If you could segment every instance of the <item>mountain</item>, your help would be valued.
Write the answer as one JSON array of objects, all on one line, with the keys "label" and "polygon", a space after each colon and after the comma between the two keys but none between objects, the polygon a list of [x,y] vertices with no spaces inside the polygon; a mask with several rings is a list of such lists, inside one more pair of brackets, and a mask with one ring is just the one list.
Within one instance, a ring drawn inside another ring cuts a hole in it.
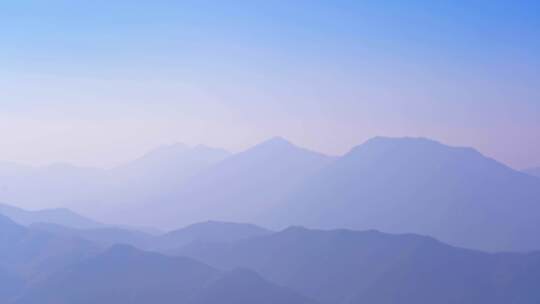
[{"label": "mountain", "polygon": [[[532,250],[540,248],[540,238],[533,232],[539,229],[540,179],[511,169],[468,148],[450,147],[431,140],[414,138],[373,138],[338,159],[297,147],[284,139],[276,137],[243,152],[230,156],[226,151],[200,146],[191,148],[181,144],[159,148],[132,162],[109,170],[82,168],[64,165],[35,168],[5,164],[0,166],[0,198],[11,197],[16,204],[73,206],[75,211],[90,215],[94,218],[120,224],[155,225],[168,229],[208,220],[247,222],[278,229],[295,224],[318,228],[378,229],[389,232],[412,232],[434,236],[453,245],[492,251],[503,250]],[[74,226],[69,223],[46,220],[64,226]],[[18,216],[8,214],[18,221]]]},{"label": "mountain", "polygon": [[186,227],[158,235],[153,235],[138,231],[125,228],[113,227],[107,227],[91,229],[76,229],[54,224],[40,223],[30,225],[31,230],[43,232],[60,237],[68,238],[83,239],[104,246],[110,246],[116,244],[121,244],[130,245],[139,249],[156,251],[168,253],[173,252],[186,245],[192,242],[231,242],[235,241],[263,235],[271,233],[270,231],[254,225],[248,224],[208,221],[208,222],[193,224]]},{"label": "mountain", "polygon": [[265,210],[272,208],[287,193],[307,177],[320,170],[332,162],[333,158],[321,154],[297,147],[282,138],[275,137],[243,152],[233,155],[191,179],[172,197],[167,198],[158,210],[155,205],[151,209],[158,213],[170,227],[183,223],[187,224],[212,219],[239,222],[250,222],[263,214]]},{"label": "mountain", "polygon": [[104,246],[110,246],[116,244],[121,244],[130,245],[139,249],[156,251],[168,253],[173,252],[186,245],[192,242],[231,242],[252,237],[260,236],[271,233],[270,231],[254,225],[248,224],[224,222],[209,221],[207,222],[194,224],[159,235],[154,235],[130,229],[117,227],[107,227],[92,229],[76,229],[54,224],[44,223],[37,223],[29,226],[32,231],[38,231],[65,238],[83,239]]},{"label": "mountain", "polygon": [[244,269],[233,269],[212,282],[199,293],[191,303],[196,304],[247,303],[268,304],[282,303],[285,304],[293,304],[306,303],[315,304],[316,302],[308,299],[288,289],[269,283],[256,273],[252,271]]},{"label": "mountain", "polygon": [[222,149],[207,147],[202,145],[191,147],[180,143],[164,146],[156,149],[135,160],[110,170],[110,174],[119,178],[124,178],[128,180],[142,182],[155,182],[154,178],[158,177],[163,180],[179,182],[230,156],[230,153]]},{"label": "mountain", "polygon": [[373,229],[397,233],[410,232],[433,236],[454,245],[491,251],[510,250],[522,251],[540,249],[540,189],[540,180],[523,173],[515,171],[504,165],[486,157],[471,148],[450,147],[434,141],[420,138],[385,138],[377,137],[366,142],[307,179],[292,191],[275,212],[267,217],[266,225],[271,226],[281,222],[282,226],[296,224],[317,228],[348,228],[360,230]]},{"label": "mountain", "polygon": [[[158,191],[171,191],[181,185],[183,181],[193,176],[228,157],[230,153],[222,149],[212,148],[201,145],[192,147],[180,143],[167,146],[164,146],[149,152],[140,158],[112,169],[108,173],[114,181],[116,187],[129,192],[136,191],[138,196],[142,189],[145,192],[152,192],[145,195],[153,194]],[[120,194],[125,194],[122,190]]]},{"label": "mountain", "polygon": [[[8,163],[0,163],[0,201],[10,202],[17,205],[32,209],[45,206],[50,208],[63,207],[68,207],[73,210],[87,214],[102,221],[129,224],[136,223],[147,214],[138,214],[139,206],[148,206],[159,200],[164,196],[171,196],[184,181],[229,156],[229,151],[202,146],[189,147],[182,144],[175,144],[156,149],[128,163],[109,169],[89,168],[73,166],[68,164],[58,164],[42,167],[35,167],[25,166]],[[124,214],[120,218],[117,214]]]},{"label": "mountain", "polygon": [[[114,245],[103,252],[103,247],[84,239],[79,238],[79,234],[86,239],[95,239],[100,243],[105,243],[106,235],[113,239],[119,236],[126,237],[124,233],[105,228],[85,230],[63,227],[51,224],[33,224],[28,228],[18,224],[4,216],[0,216],[0,302],[12,304],[41,303],[68,304],[87,303],[179,303],[207,304],[230,303],[285,303],[315,303],[287,289],[273,284],[248,270],[238,270],[224,272],[187,258],[168,257],[160,254],[141,251],[127,245]],[[186,228],[187,231],[202,232],[201,236],[215,240],[243,238],[251,231],[260,235],[261,229],[251,225],[226,223],[204,223]],[[222,227],[232,232],[231,237],[226,233],[215,233],[204,225],[209,225],[215,228]],[[148,238],[160,239],[156,235]]]},{"label": "mountain", "polygon": [[4,204],[0,204],[0,214],[8,217],[14,221],[22,225],[29,225],[35,223],[50,223],[76,228],[94,228],[101,227],[104,225],[80,215],[68,209],[63,208],[51,209],[45,209],[33,211],[30,211]]},{"label": "mountain", "polygon": [[[101,218],[106,218],[118,223],[117,214],[125,214],[124,221],[128,219],[128,223],[154,226],[155,220],[154,216],[149,217],[149,214],[155,215],[156,202],[160,202],[169,197],[173,197],[184,184],[194,176],[204,171],[231,155],[225,150],[207,147],[202,145],[191,147],[180,143],[158,148],[135,160],[107,171],[106,176],[110,186],[102,193],[100,205],[91,204],[85,207],[90,214],[96,213]],[[182,223],[174,223],[175,228]],[[148,208],[153,209],[150,214]]]},{"label": "mountain", "polygon": [[[291,304],[314,303],[285,289],[274,285],[248,272],[221,273],[219,270],[187,258],[168,257],[157,254],[140,251],[128,246],[116,245],[102,254],[65,270],[34,286],[13,303],[18,304],[58,304],[101,303],[105,304],[122,303],[153,303],[166,304],[170,303],[203,304],[233,303],[242,304],[260,303]],[[250,288],[246,290],[246,282]],[[271,299],[276,302],[267,302]]]},{"label": "mountain", "polygon": [[6,272],[22,278],[26,281],[32,281],[41,279],[49,275],[57,270],[87,258],[99,252],[101,248],[90,242],[84,240],[68,237],[59,236],[39,231],[34,231],[18,224],[6,217],[0,215],[0,269]]},{"label": "mountain", "polygon": [[454,303],[467,304],[484,303],[497,304],[510,303],[531,304],[540,302],[540,291],[535,287],[540,277],[540,253],[523,254],[513,253],[492,254],[449,246],[429,237],[409,234],[395,235],[372,231],[334,230],[330,231],[310,230],[299,227],[293,227],[277,233],[227,244],[210,244],[194,243],[185,247],[181,253],[213,266],[228,270],[240,267],[252,269],[266,278],[283,286],[287,286],[324,304],[352,304],[369,303],[373,304],[404,303],[426,304],[431,303]]},{"label": "mountain", "polygon": [[108,227],[89,229],[77,229],[49,223],[37,223],[29,226],[31,230],[45,232],[57,236],[68,238],[74,238],[87,240],[104,246],[110,246],[116,244],[127,244],[142,249],[152,249],[161,237],[153,235],[140,231],[117,227]]},{"label": "mountain", "polygon": [[181,248],[183,246],[193,242],[202,242],[206,243],[219,242],[232,242],[244,239],[266,235],[272,232],[256,225],[227,222],[209,221],[207,222],[193,224],[183,228],[169,232],[160,237],[159,241],[160,245],[158,248],[166,249],[168,250]]},{"label": "mountain", "polygon": [[9,218],[0,214],[0,250],[5,251],[8,246],[12,243],[19,239],[26,233],[26,229],[13,221]]},{"label": "mountain", "polygon": [[524,171],[525,173],[538,177],[540,177],[540,167],[536,167],[538,168],[532,168]]},{"label": "mountain", "polygon": [[216,270],[203,264],[184,258],[170,258],[152,253],[141,252],[131,247],[120,245],[116,245],[102,254],[61,271],[24,294],[16,303],[56,304],[65,303],[75,304],[80,303],[101,303],[105,304],[122,303],[179,303],[188,298],[205,283],[218,275]]}]

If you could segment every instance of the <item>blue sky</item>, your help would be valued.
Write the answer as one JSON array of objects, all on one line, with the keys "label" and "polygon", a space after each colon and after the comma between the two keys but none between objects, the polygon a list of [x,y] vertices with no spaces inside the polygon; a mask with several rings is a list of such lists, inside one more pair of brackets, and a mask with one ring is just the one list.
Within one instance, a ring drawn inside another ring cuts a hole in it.
[{"label": "blue sky", "polygon": [[0,159],[37,164],[66,161],[87,165],[109,166],[137,156],[156,146],[173,142],[202,143],[238,151],[274,135],[284,136],[303,146],[332,154],[339,154],[375,135],[431,137],[453,145],[474,146],[486,154],[517,168],[540,165],[540,4],[536,1],[436,1],[84,1],[50,1],[3,1],[0,5],[0,107],[0,133],[4,141]]}]

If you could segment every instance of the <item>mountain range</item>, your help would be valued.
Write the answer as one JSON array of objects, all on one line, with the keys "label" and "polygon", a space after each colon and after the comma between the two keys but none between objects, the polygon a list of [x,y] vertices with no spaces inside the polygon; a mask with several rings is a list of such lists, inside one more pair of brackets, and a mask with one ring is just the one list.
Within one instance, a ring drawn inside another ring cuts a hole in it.
[{"label": "mountain range", "polygon": [[[184,181],[229,156],[230,152],[200,145],[192,147],[182,144],[175,144],[168,146],[164,146],[149,152],[141,157],[130,162],[108,169],[79,167],[67,164],[55,164],[43,167],[36,167],[24,166],[8,163],[0,163],[0,201],[29,209],[66,207],[81,213],[87,214],[104,222],[113,222],[119,224],[138,224],[143,216],[139,213],[129,211],[149,204],[158,200],[170,191],[175,191]],[[127,221],[117,216],[121,213],[128,213],[132,216]]]},{"label": "mountain range", "polygon": [[[345,228],[357,230],[374,229],[394,233],[415,233],[432,236],[456,246],[491,251],[511,250],[526,251],[540,249],[540,238],[535,231],[540,231],[540,179],[515,170],[483,155],[474,149],[448,146],[432,140],[420,138],[392,138],[376,137],[354,148],[343,156],[332,157],[298,147],[282,138],[276,137],[238,154],[229,154],[223,150],[204,147],[190,148],[180,144],[159,149],[129,164],[96,175],[96,170],[84,169],[85,179],[74,178],[74,168],[53,171],[72,172],[62,178],[51,178],[41,185],[43,190],[23,187],[26,182],[34,184],[35,178],[17,180],[20,196],[0,194],[0,198],[13,198],[9,203],[20,205],[30,202],[43,205],[58,205],[62,200],[55,196],[47,196],[51,192],[66,192],[71,201],[66,205],[102,221],[138,225],[157,225],[167,230],[209,220],[253,223],[279,230],[292,224],[324,229]],[[46,176],[50,173],[37,173],[27,168],[4,166],[10,170],[0,168],[0,176]],[[71,184],[53,184],[59,181],[71,180]],[[12,183],[11,179],[0,178],[7,184]],[[28,199],[27,192],[36,198]]]},{"label": "mountain range", "polygon": [[349,228],[358,230],[373,229],[396,233],[409,232],[429,235],[458,246],[492,251],[509,250],[532,250],[540,248],[540,236],[535,232],[540,231],[540,180],[512,169],[469,148],[450,147],[431,140],[415,138],[383,138],[379,137],[362,144],[306,180],[290,194],[270,219],[269,223],[281,222],[284,226],[296,224],[319,228]]},{"label": "mountain range", "polygon": [[536,304],[540,301],[537,284],[540,279],[540,253],[489,253],[450,246],[430,237],[413,234],[389,234],[376,231],[328,230],[314,230],[296,226],[275,232],[245,224],[210,222],[201,223],[167,234],[182,235],[176,249],[163,252],[151,252],[125,244],[105,245],[101,242],[84,239],[88,235],[72,236],[54,230],[46,231],[22,226],[0,215],[0,303],[12,304],[154,303],[159,304],[178,303],[201,304],[236,303],[308,304],[413,303],[417,304],[446,303]]},{"label": "mountain range", "polygon": [[162,216],[172,228],[180,222],[196,222],[212,219],[241,222],[251,222],[256,218],[264,216],[267,210],[274,208],[278,202],[305,179],[330,164],[335,158],[294,146],[283,138],[275,137],[243,152],[231,156],[204,171],[188,181],[176,192],[170,192],[171,196],[163,198],[158,206],[152,205],[152,211],[155,216]]},{"label": "mountain range", "polygon": [[[153,252],[147,252],[128,245],[116,244],[107,247],[84,238],[90,234],[84,234],[79,237],[68,235],[62,230],[46,231],[22,226],[4,216],[0,216],[0,302],[12,304],[54,304],[101,303],[105,304],[122,303],[155,303],[159,304],[176,303],[206,304],[229,303],[252,303],[315,304],[315,302],[287,288],[276,285],[247,269],[236,269],[225,272],[189,258],[167,256]],[[249,237],[249,231],[262,232],[251,225],[224,223],[202,223],[196,226],[186,228],[186,232],[174,231],[167,238],[181,235],[184,240],[193,232],[191,239],[195,242],[210,239],[219,242],[227,240],[239,240]],[[241,233],[242,227],[246,227],[246,231]]]},{"label": "mountain range", "polygon": [[255,225],[250,224],[226,222],[209,221],[190,225],[164,233],[155,235],[131,229],[119,227],[106,227],[91,229],[80,229],[72,228],[51,223],[39,223],[30,225],[29,230],[47,233],[67,238],[82,239],[104,246],[110,246],[116,244],[120,244],[129,245],[144,250],[157,251],[167,253],[194,242],[204,242],[208,243],[219,242],[231,242],[269,234],[271,231]]},{"label": "mountain range", "polygon": [[66,208],[46,209],[31,211],[5,204],[0,204],[0,214],[8,217],[14,221],[22,225],[29,225],[37,223],[52,223],[74,228],[86,229],[103,227],[104,225],[86,217],[80,215]]},{"label": "mountain range", "polygon": [[[35,230],[19,225],[7,217],[0,215],[0,276],[8,280],[7,284],[21,284],[28,285],[44,279],[58,270],[78,262],[95,254],[102,250],[101,246],[83,239],[62,236]],[[20,288],[16,288],[10,291],[3,291],[4,299],[13,295],[11,293],[23,287],[19,286]]]},{"label": "mountain range", "polygon": [[144,252],[125,245],[116,245],[101,254],[58,272],[46,280],[34,285],[20,297],[16,297],[12,304],[65,304],[102,303],[106,304],[121,303],[145,304],[149,303],[168,304],[178,303],[195,304],[209,304],[228,303],[249,304],[253,303],[284,304],[313,304],[314,302],[287,289],[270,283],[251,271],[245,270],[236,270],[224,272],[191,259],[180,257],[170,257],[154,253]]},{"label": "mountain range", "polygon": [[540,291],[535,287],[540,277],[540,253],[504,253],[492,254],[449,246],[429,237],[410,234],[393,235],[374,231],[333,230],[329,231],[311,230],[300,227],[292,227],[273,234],[225,244],[194,243],[181,249],[177,254],[194,258],[213,266],[225,269],[233,269],[239,267],[252,269],[271,281],[290,288],[325,304],[362,304],[413,303],[417,304],[440,303],[476,304],[481,303],[499,304],[514,303],[539,303]]}]

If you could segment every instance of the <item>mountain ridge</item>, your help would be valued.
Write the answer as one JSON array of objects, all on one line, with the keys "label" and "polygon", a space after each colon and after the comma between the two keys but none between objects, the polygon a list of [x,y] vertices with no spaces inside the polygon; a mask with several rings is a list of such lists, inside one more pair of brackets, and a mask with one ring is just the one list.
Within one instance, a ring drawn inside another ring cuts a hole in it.
[{"label": "mountain ridge", "polygon": [[89,228],[97,228],[102,227],[105,225],[98,222],[78,214],[67,208],[56,208],[33,210],[27,210],[7,204],[0,203],[0,213],[14,221],[22,225],[28,225],[36,223],[52,223],[80,229]]},{"label": "mountain ridge", "polygon": [[[277,223],[282,223],[281,227],[296,224],[317,228],[349,228],[357,230],[378,229],[387,232],[410,232],[434,236],[447,242],[464,247],[488,250],[532,250],[540,248],[540,239],[531,232],[540,229],[537,223],[540,217],[534,216],[534,210],[540,211],[540,181],[523,173],[514,170],[469,148],[450,147],[431,140],[412,138],[396,139],[378,137],[354,148],[348,153],[306,180],[291,192],[268,218],[266,225],[275,228]],[[501,231],[500,235],[492,231]]]},{"label": "mountain ridge", "polygon": [[[47,304],[68,303],[73,304],[99,303],[158,303],[162,304],[173,303],[204,304],[234,303],[243,304],[259,303],[292,304],[310,304],[314,303],[306,298],[269,282],[248,271],[240,271],[224,272],[187,257],[169,257],[157,253],[145,252],[126,245],[114,245],[101,254],[68,268],[33,286],[24,294],[16,299],[12,304]],[[256,277],[257,281],[250,281],[250,289],[245,288],[245,277],[251,278]]]},{"label": "mountain ridge", "polygon": [[[181,221],[186,224],[203,221],[209,218],[222,221],[245,222],[253,222],[253,219],[278,201],[278,199],[303,179],[333,161],[334,158],[296,146],[282,138],[274,137],[242,152],[233,155],[191,179],[183,186],[175,196],[165,198],[159,209],[153,209],[169,222]],[[181,205],[177,202],[190,202]]]},{"label": "mountain ridge", "polygon": [[540,252],[527,253],[500,253],[494,254],[451,246],[430,237],[412,234],[389,234],[376,231],[354,231],[345,229],[327,230],[308,229],[301,227],[292,227],[270,235],[239,241],[232,244],[207,244],[195,243],[184,248],[179,254],[194,258],[213,266],[228,269],[243,267],[251,269],[272,281],[291,288],[324,304],[397,303],[415,303],[419,304],[440,303],[492,303],[497,304],[512,303],[534,303],[540,299],[540,292],[533,292],[530,286],[540,275]]}]

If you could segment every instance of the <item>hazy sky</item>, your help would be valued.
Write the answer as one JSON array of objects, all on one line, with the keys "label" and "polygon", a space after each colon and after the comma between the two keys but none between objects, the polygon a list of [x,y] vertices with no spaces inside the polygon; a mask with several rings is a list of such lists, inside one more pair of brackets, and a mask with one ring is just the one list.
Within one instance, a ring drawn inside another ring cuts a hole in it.
[{"label": "hazy sky", "polygon": [[63,161],[84,165],[110,166],[135,157],[156,146],[176,142],[212,145],[238,151],[274,135],[281,135],[302,146],[328,153],[339,154],[375,135],[398,136],[425,136],[456,145],[474,146],[484,153],[517,168],[540,165],[540,1],[420,1],[271,1],[109,1],[12,0],[0,2],[0,159],[35,164]]}]

